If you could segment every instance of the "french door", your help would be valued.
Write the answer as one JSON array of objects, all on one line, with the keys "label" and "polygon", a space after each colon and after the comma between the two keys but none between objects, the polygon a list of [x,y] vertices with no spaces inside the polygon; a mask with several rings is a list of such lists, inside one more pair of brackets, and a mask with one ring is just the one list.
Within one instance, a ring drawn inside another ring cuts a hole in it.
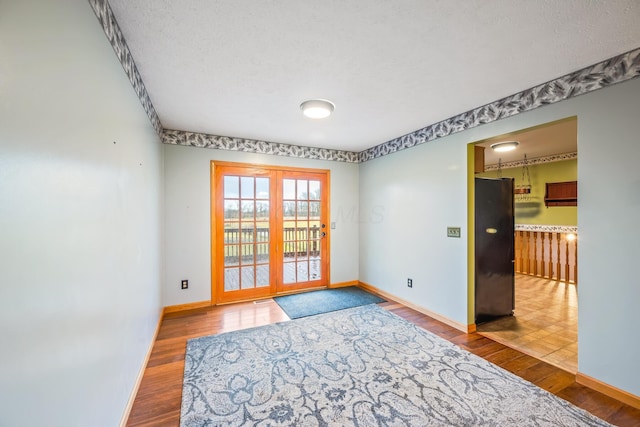
[{"label": "french door", "polygon": [[266,297],[301,289],[309,289],[327,286],[329,269],[328,203],[329,196],[328,179],[329,171],[322,170],[290,169],[228,163],[212,162],[212,294],[216,303],[220,303]]}]

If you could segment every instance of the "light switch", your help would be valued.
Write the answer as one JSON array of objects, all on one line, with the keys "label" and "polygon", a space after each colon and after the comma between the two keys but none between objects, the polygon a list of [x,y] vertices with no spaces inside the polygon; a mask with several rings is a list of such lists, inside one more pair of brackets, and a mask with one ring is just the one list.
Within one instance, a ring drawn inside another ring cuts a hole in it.
[{"label": "light switch", "polygon": [[461,228],[459,227],[447,227],[447,237],[460,238],[461,236]]}]

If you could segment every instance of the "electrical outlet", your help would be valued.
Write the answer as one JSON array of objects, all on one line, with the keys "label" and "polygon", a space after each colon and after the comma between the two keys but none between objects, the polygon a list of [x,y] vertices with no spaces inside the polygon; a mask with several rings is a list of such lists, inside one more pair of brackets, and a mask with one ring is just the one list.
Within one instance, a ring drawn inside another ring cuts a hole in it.
[{"label": "electrical outlet", "polygon": [[188,280],[182,280],[181,283],[181,289],[188,289]]},{"label": "electrical outlet", "polygon": [[410,288],[412,288],[413,284],[412,280],[413,279],[409,278],[407,280],[407,286]]},{"label": "electrical outlet", "polygon": [[461,238],[461,228],[459,227],[447,227],[447,237]]}]

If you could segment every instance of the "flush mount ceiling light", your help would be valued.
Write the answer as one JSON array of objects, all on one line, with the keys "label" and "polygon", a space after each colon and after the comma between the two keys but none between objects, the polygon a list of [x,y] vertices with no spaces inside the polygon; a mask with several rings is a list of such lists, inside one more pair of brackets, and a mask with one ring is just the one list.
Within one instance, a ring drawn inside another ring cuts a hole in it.
[{"label": "flush mount ceiling light", "polygon": [[304,115],[307,117],[315,119],[320,119],[328,117],[334,111],[335,105],[331,102],[327,100],[321,99],[311,99],[303,102],[300,107]]},{"label": "flush mount ceiling light", "polygon": [[517,148],[520,142],[516,141],[505,141],[507,142],[503,142],[495,143],[490,146],[494,151],[499,152],[504,152],[511,151]]}]

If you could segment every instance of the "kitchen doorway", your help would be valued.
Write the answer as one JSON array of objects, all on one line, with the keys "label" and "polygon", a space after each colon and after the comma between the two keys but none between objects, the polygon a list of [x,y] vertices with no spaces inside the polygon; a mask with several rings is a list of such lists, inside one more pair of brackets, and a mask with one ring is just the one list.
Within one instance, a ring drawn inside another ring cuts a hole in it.
[{"label": "kitchen doorway", "polygon": [[[561,120],[480,141],[475,144],[476,161],[479,153],[484,158],[482,170],[478,171],[477,163],[475,176],[486,177],[512,177],[515,181],[514,207],[516,232],[532,235],[536,242],[529,240],[533,252],[547,251],[551,241],[548,236],[555,234],[563,238],[554,240],[553,247],[558,243],[558,258],[560,253],[574,254],[577,249],[569,250],[568,237],[574,238],[579,237],[577,231],[577,206],[554,206],[545,202],[546,184],[561,181],[577,181],[577,116]],[[560,266],[558,259],[554,259],[553,267],[525,259],[525,265],[532,265],[531,269],[526,269],[526,274],[515,274],[515,305],[514,316],[505,316],[485,323],[477,324],[477,330],[480,334],[573,373],[577,371],[578,352],[577,345],[577,253],[574,264]],[[504,141],[517,141],[517,149],[507,153],[498,153],[490,146]],[[516,263],[522,264],[522,260],[516,246]]]}]

